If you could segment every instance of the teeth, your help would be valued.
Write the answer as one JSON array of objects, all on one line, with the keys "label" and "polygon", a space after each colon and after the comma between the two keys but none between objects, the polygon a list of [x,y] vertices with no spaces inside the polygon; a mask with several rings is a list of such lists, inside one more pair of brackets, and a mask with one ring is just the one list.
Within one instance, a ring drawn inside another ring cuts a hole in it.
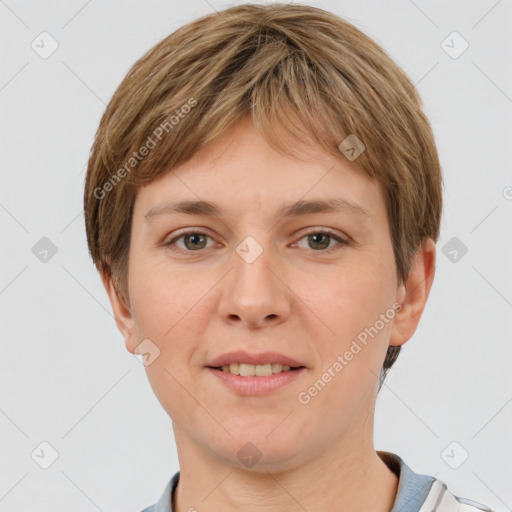
[{"label": "teeth", "polygon": [[277,363],[257,365],[242,363],[234,363],[222,366],[222,371],[246,377],[247,376],[257,376],[259,377],[268,376],[275,373],[290,371],[291,367],[286,365],[282,365]]}]

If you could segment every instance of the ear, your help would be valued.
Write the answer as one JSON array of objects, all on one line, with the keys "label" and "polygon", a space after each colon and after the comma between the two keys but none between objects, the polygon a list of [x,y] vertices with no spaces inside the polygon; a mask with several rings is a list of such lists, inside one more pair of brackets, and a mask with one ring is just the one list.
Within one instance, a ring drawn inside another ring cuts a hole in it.
[{"label": "ear", "polygon": [[409,275],[406,281],[398,287],[396,300],[403,305],[395,316],[391,333],[389,344],[393,346],[400,346],[409,340],[414,333],[418,325],[429,295],[434,278],[436,262],[436,244],[431,238],[427,238],[424,242],[414,258]]},{"label": "ear", "polygon": [[116,324],[119,330],[125,339],[125,344],[128,351],[133,354],[135,349],[138,345],[134,318],[131,312],[130,306],[125,303],[115,287],[111,275],[104,273],[100,273],[103,284],[108,294],[114,315]]}]

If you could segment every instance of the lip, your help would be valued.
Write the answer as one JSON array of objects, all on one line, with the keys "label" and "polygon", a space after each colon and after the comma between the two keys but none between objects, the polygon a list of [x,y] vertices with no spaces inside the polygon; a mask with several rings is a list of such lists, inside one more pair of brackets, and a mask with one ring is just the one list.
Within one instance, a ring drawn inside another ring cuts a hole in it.
[{"label": "lip", "polygon": [[[293,367],[306,367],[306,365],[294,359],[277,352],[250,353],[240,350],[224,354],[210,361],[206,366],[212,368],[216,368],[233,363],[241,363],[257,365],[259,364],[276,363]],[[259,379],[263,379],[267,377],[256,377]]]},{"label": "lip", "polygon": [[306,372],[307,368],[303,367],[293,370],[278,373],[263,377],[254,376],[244,377],[219,370],[215,368],[207,367],[207,371],[229,388],[237,393],[241,395],[246,395],[259,396],[264,395],[293,382]]}]

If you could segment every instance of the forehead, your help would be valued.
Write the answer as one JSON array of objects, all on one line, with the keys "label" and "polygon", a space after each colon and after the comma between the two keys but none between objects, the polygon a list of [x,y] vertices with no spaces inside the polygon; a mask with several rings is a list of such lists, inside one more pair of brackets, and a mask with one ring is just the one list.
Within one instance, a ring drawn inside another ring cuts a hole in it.
[{"label": "forehead", "polygon": [[337,159],[320,149],[311,151],[296,158],[284,155],[271,148],[256,130],[250,120],[244,120],[212,142],[188,161],[141,189],[137,196],[136,205],[137,215],[149,221],[164,213],[179,213],[195,215],[218,216],[227,213],[239,216],[243,211],[283,217],[325,212],[339,212],[366,220],[383,213],[384,203],[380,185],[341,156]]}]

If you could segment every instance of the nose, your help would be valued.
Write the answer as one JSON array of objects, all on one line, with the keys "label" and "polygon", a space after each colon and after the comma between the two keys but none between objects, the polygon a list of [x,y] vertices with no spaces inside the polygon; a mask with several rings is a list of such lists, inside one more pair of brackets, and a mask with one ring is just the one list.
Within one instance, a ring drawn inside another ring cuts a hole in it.
[{"label": "nose", "polygon": [[234,252],[229,264],[233,267],[226,277],[218,306],[218,313],[225,322],[233,324],[240,323],[250,329],[255,329],[279,325],[290,316],[293,294],[286,282],[286,273],[277,259],[270,254],[270,250],[265,249],[254,241],[248,245],[241,244]]}]

